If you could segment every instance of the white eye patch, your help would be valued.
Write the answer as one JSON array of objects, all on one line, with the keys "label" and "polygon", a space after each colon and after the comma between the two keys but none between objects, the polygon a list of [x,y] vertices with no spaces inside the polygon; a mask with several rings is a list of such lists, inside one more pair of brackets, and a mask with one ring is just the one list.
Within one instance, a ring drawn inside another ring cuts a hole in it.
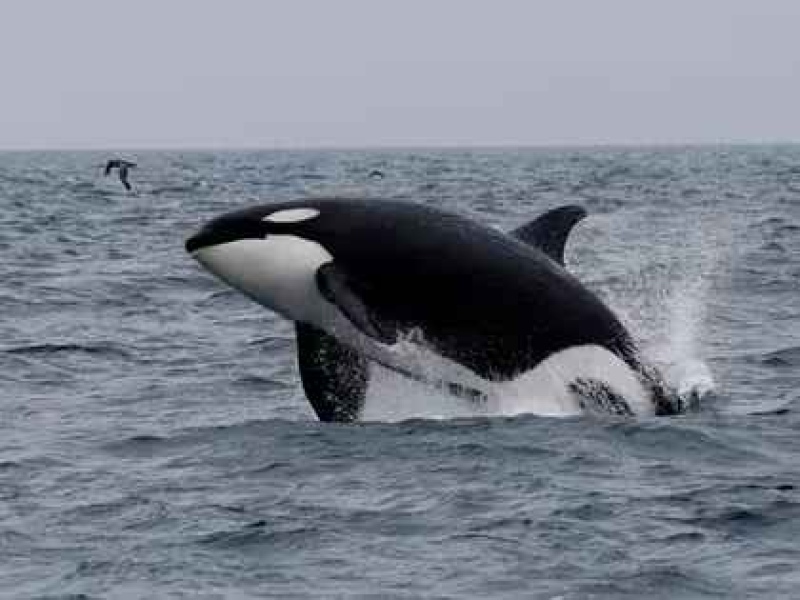
[{"label": "white eye patch", "polygon": [[304,221],[315,217],[319,215],[319,210],[312,208],[295,208],[277,211],[266,216],[261,220],[276,223],[291,223]]}]

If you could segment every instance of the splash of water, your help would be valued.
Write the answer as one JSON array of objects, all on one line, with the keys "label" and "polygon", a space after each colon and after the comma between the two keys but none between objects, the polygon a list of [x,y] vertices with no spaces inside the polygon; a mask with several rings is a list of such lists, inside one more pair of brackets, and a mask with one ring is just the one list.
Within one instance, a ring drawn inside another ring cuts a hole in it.
[{"label": "splash of water", "polygon": [[667,343],[662,352],[663,369],[667,381],[685,402],[694,404],[715,389],[715,384],[711,370],[703,358],[701,341],[703,337],[709,288],[709,278],[699,277],[694,280],[680,282],[672,291],[667,305],[669,329],[666,339]]},{"label": "splash of water", "polygon": [[[731,228],[723,226],[713,232],[704,228],[696,231],[683,246],[684,250],[672,258],[673,264],[668,281],[653,281],[654,287],[659,289],[642,290],[657,296],[660,300],[654,308],[662,314],[652,321],[658,324],[660,330],[654,337],[655,341],[644,346],[643,354],[660,368],[669,386],[676,391],[687,407],[695,408],[702,399],[715,390],[716,383],[705,357],[704,341],[708,320],[708,308],[712,299],[714,282],[729,269],[731,247]],[[700,219],[700,222],[714,222],[707,219]]]},{"label": "splash of water", "polygon": [[370,364],[370,382],[361,416],[361,420],[391,422],[412,418],[435,419],[447,419],[471,417],[490,414],[476,405],[433,385],[423,382],[417,381],[375,364]]},{"label": "splash of water", "polygon": [[[467,369],[428,350],[419,330],[413,330],[400,338],[393,348],[391,361],[386,362],[399,367],[400,372],[413,373],[420,377],[418,381],[374,363],[370,364],[370,383],[361,417],[366,420],[394,421],[411,418],[443,419],[496,414],[496,404],[494,400],[490,382],[481,379]],[[454,393],[450,382],[456,382],[477,393],[481,397],[476,399],[475,394]]]}]

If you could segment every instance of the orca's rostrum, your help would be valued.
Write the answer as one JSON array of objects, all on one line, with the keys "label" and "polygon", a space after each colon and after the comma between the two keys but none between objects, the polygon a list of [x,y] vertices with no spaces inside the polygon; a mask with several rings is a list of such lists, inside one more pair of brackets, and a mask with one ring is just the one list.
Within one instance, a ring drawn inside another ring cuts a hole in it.
[{"label": "orca's rostrum", "polygon": [[[393,201],[331,198],[262,205],[231,212],[214,219],[186,242],[186,249],[209,271],[262,305],[295,322],[300,372],[305,394],[322,421],[354,421],[362,414],[372,363],[449,391],[468,402],[485,403],[499,395],[509,401],[509,412],[530,411],[545,414],[567,414],[590,410],[620,415],[672,414],[680,405],[665,388],[655,370],[643,364],[628,332],[612,312],[564,268],[564,247],[569,232],[586,214],[582,207],[564,205],[507,234],[464,217],[424,205]],[[539,409],[513,399],[532,394],[537,396]],[[446,365],[432,376],[427,359]],[[426,360],[409,358],[408,347],[417,348]]]}]

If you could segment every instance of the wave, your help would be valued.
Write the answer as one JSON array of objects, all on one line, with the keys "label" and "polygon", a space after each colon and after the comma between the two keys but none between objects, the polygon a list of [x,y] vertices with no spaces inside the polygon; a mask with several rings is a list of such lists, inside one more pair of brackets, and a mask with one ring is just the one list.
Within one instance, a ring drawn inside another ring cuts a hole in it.
[{"label": "wave", "polygon": [[8,348],[0,349],[0,352],[13,355],[48,355],[64,353],[84,353],[92,355],[115,355],[127,359],[130,355],[127,351],[115,344],[110,343],[41,343],[16,346]]},{"label": "wave", "polygon": [[792,346],[786,348],[780,349],[762,356],[760,362],[765,365],[778,368],[793,367],[800,366],[800,346]]}]

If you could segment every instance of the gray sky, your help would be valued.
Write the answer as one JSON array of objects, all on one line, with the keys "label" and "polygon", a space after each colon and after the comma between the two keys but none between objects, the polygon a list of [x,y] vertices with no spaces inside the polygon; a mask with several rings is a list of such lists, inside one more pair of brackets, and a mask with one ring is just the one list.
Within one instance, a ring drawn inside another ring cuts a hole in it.
[{"label": "gray sky", "polygon": [[0,148],[245,147],[643,143],[800,141],[800,0],[0,0]]}]

